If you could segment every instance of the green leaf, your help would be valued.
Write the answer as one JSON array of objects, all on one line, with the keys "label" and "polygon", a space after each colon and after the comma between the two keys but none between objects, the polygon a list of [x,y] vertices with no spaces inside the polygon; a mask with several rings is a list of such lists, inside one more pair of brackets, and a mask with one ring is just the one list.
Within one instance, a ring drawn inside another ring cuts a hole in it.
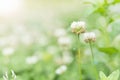
[{"label": "green leaf", "polygon": [[100,70],[99,77],[100,75],[100,80],[107,80],[107,78],[105,74],[101,71]]},{"label": "green leaf", "polygon": [[120,70],[117,70],[113,72],[108,76],[108,80],[118,80],[120,72],[118,71]]},{"label": "green leaf", "polygon": [[120,2],[120,0],[114,0],[113,4],[118,3]]},{"label": "green leaf", "polygon": [[[120,19],[118,19],[114,20],[111,24],[110,23],[108,29],[111,39],[114,39],[116,36],[120,34],[120,28],[119,30],[120,23]],[[117,14],[116,12],[115,14]]]},{"label": "green leaf", "polygon": [[99,48],[99,51],[109,54],[113,54],[118,52],[118,50],[116,48],[112,47],[101,47],[103,48]]}]

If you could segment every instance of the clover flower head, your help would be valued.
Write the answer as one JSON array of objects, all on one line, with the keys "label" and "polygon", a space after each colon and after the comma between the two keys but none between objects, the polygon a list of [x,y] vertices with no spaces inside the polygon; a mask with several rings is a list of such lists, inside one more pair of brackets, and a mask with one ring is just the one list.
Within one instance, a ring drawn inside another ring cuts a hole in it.
[{"label": "clover flower head", "polygon": [[55,36],[59,38],[60,37],[62,37],[66,35],[66,33],[65,29],[59,28],[60,29],[56,29],[54,33]]},{"label": "clover flower head", "polygon": [[65,47],[70,45],[71,43],[71,41],[69,37],[60,37],[58,40],[59,45],[64,46]]},{"label": "clover flower head", "polygon": [[39,59],[38,56],[34,55],[32,56],[30,56],[26,58],[26,63],[29,64],[33,64],[37,63]]},{"label": "clover flower head", "polygon": [[56,71],[56,74],[60,75],[64,73],[67,69],[67,66],[65,65],[60,66]]},{"label": "clover flower head", "polygon": [[84,33],[86,30],[85,22],[84,21],[80,21],[76,22],[74,21],[71,25],[72,32],[77,34]]},{"label": "clover flower head", "polygon": [[89,42],[95,42],[96,40],[96,36],[94,32],[86,32],[88,33],[84,33],[84,41],[88,43]]}]

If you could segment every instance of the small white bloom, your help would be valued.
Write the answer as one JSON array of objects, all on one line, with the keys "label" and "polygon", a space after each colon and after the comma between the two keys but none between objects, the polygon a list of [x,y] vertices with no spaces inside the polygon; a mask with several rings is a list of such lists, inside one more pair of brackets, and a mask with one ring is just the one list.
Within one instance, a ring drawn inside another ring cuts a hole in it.
[{"label": "small white bloom", "polygon": [[37,56],[31,56],[27,58],[26,61],[27,64],[33,64],[37,63],[38,59],[39,60]]},{"label": "small white bloom", "polygon": [[2,54],[5,56],[8,56],[13,54],[15,50],[14,48],[8,47],[9,48],[5,48],[2,50]]},{"label": "small white bloom", "polygon": [[48,52],[51,54],[55,54],[54,53],[56,54],[57,53],[57,49],[59,49],[55,46],[48,46],[47,51]]},{"label": "small white bloom", "polygon": [[58,43],[62,46],[69,46],[71,42],[70,38],[68,37],[61,37],[58,39]]},{"label": "small white bloom", "polygon": [[86,31],[85,22],[83,21],[79,21],[77,22],[73,22],[71,25],[72,32],[77,34],[84,33]]},{"label": "small white bloom", "polygon": [[67,70],[67,66],[65,65],[60,66],[56,71],[56,74],[60,75],[66,71]]},{"label": "small white bloom", "polygon": [[57,37],[62,37],[66,35],[66,33],[65,29],[61,29],[63,28],[55,30],[54,36],[55,35]]},{"label": "small white bloom", "polygon": [[96,37],[95,33],[91,32],[86,32],[88,33],[84,33],[84,41],[87,42],[95,42],[96,38]]},{"label": "small white bloom", "polygon": [[70,52],[65,51],[63,54],[63,59],[62,59],[64,64],[70,64],[73,60],[72,55],[71,57]]}]

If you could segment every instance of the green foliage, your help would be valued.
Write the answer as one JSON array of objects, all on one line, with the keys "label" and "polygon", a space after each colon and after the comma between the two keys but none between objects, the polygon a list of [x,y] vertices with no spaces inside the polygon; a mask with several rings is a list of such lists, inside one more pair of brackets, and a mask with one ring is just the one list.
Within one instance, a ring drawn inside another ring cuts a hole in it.
[{"label": "green foliage", "polygon": [[104,47],[106,48],[102,47],[104,48],[99,48],[100,51],[106,53],[110,55],[113,54],[117,53],[118,51],[116,48],[112,47]]},{"label": "green foliage", "polygon": [[107,77],[101,70],[99,74],[100,76],[100,80],[118,80],[119,78],[120,73],[119,70],[117,70],[113,72]]},{"label": "green foliage", "polygon": [[[2,15],[0,14],[1,21],[0,26],[0,80],[3,80],[2,76],[3,76],[6,71],[10,73],[7,75],[11,77],[11,73],[10,71],[12,68],[15,72],[17,76],[16,80],[79,80],[79,76],[77,63],[76,62],[77,49],[76,37],[71,31],[70,26],[71,22],[80,20],[86,22],[87,31],[91,31],[95,32],[96,36],[96,41],[93,45],[94,59],[94,63],[97,68],[98,71],[104,71],[100,72],[100,80],[118,80],[119,72],[119,70],[115,71],[108,76],[107,77],[103,72],[105,72],[107,74],[116,69],[120,69],[120,0],[58,0],[30,0],[32,1],[26,0],[23,12],[20,12],[19,15],[16,15],[12,17],[8,15],[3,19]],[[81,57],[81,65],[83,80],[94,80],[95,78],[94,69],[92,68],[91,61],[91,55],[89,46],[83,41],[83,35],[80,36],[80,37]],[[70,39],[70,43],[68,46],[64,45],[64,46],[59,43],[59,39],[60,39],[61,35],[58,38],[59,33],[62,33],[62,37],[66,37]],[[56,70],[63,64],[67,66],[67,70],[63,74],[59,75],[56,74]],[[18,16],[20,17],[20,19],[13,19]],[[60,32],[59,31],[59,29],[62,29],[62,32]],[[4,6],[7,11],[6,7],[8,6]],[[7,1],[3,1],[4,3]]]}]

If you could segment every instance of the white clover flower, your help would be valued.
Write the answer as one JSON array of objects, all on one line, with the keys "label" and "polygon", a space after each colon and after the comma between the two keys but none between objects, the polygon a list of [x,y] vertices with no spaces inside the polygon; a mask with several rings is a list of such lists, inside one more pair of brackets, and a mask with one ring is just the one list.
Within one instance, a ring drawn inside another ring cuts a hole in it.
[{"label": "white clover flower", "polygon": [[95,33],[91,32],[86,32],[88,33],[84,33],[84,41],[88,43],[89,42],[95,42],[96,38],[96,37]]},{"label": "white clover flower", "polygon": [[71,25],[72,32],[77,34],[84,33],[86,30],[85,22],[83,21],[79,21],[77,22],[73,22]]},{"label": "white clover flower", "polygon": [[60,75],[64,73],[67,69],[67,66],[65,65],[60,66],[56,71],[55,70],[56,74]]},{"label": "white clover flower", "polygon": [[70,64],[73,60],[72,55],[71,57],[70,52],[66,52],[66,51],[61,54],[64,56],[60,57],[62,56],[56,56],[55,59],[54,59],[56,64],[59,65],[66,64]]},{"label": "white clover flower", "polygon": [[66,33],[65,29],[59,28],[61,29],[56,29],[54,33],[55,36],[58,37],[62,37],[66,35]]},{"label": "white clover flower", "polygon": [[70,64],[73,60],[72,55],[71,57],[70,52],[65,51],[63,54],[63,58],[62,59],[64,64]]},{"label": "white clover flower", "polygon": [[4,56],[8,56],[13,54],[15,50],[14,48],[10,47],[6,48],[5,47],[2,51],[2,53]]},{"label": "white clover flower", "polygon": [[48,45],[47,52],[51,53],[49,54],[54,54],[55,52],[55,55],[57,51],[57,47],[55,46],[51,46],[53,45],[49,46]]},{"label": "white clover flower", "polygon": [[66,47],[64,46],[69,46],[71,42],[70,38],[68,37],[60,37],[58,40],[58,42],[60,45]]},{"label": "white clover flower", "polygon": [[31,56],[26,58],[26,63],[29,64],[33,64],[37,63],[39,59],[38,56]]}]

